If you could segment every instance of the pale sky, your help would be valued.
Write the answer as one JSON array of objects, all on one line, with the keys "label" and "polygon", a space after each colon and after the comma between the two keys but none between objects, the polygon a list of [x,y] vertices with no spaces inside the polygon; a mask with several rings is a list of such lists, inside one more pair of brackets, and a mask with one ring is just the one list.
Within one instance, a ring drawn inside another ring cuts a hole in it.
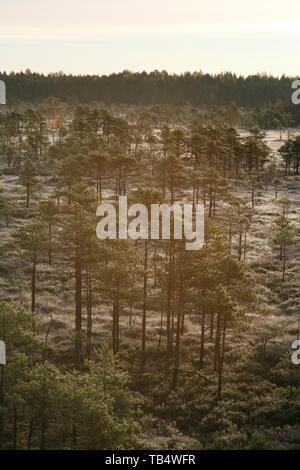
[{"label": "pale sky", "polygon": [[276,75],[299,75],[300,29],[300,0],[109,0],[15,0],[0,0],[0,71],[19,71],[28,68],[34,71],[46,73],[60,71],[76,74],[107,74],[128,69],[134,71],[166,70],[170,72],[180,72],[200,70],[211,73],[230,71],[245,75],[264,71]]}]

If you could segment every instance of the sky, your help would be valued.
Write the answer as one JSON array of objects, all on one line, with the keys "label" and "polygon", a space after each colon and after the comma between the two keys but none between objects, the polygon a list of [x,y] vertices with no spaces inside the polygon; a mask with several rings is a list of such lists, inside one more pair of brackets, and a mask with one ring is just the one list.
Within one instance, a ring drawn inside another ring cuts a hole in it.
[{"label": "sky", "polygon": [[62,71],[74,74],[108,74],[125,70],[137,71],[166,70],[170,73],[183,73],[187,71],[202,71],[206,73],[215,73],[229,71],[239,74],[269,73],[278,76],[282,75],[299,76],[298,60],[300,49],[300,0],[186,0],[0,0],[0,70],[9,72],[29,69],[33,71],[46,73]]}]

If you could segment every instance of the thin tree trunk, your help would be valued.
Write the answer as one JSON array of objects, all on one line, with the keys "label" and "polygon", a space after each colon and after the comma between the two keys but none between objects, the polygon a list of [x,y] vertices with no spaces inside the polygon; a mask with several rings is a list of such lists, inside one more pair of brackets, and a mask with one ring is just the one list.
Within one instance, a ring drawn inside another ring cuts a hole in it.
[{"label": "thin tree trunk", "polygon": [[221,317],[219,312],[217,315],[216,333],[215,342],[214,361],[214,371],[218,371],[220,353],[220,349],[221,333]]},{"label": "thin tree trunk", "polygon": [[0,418],[0,449],[3,449],[3,444],[4,444],[3,440],[4,436],[4,418],[3,411],[2,411],[4,408],[4,365],[1,364],[0,367],[0,405],[1,409]]},{"label": "thin tree trunk", "polygon": [[245,232],[244,237],[244,253],[243,260],[245,263],[246,259],[247,245],[247,232]]},{"label": "thin tree trunk", "polygon": [[143,285],[143,301],[142,322],[142,367],[144,367],[146,362],[146,326],[147,304],[147,280],[148,258],[148,242],[146,239],[144,242],[144,264]]},{"label": "thin tree trunk", "polygon": [[168,356],[170,356],[172,351],[172,341],[171,320],[171,313],[172,301],[172,268],[173,270],[172,263],[172,242],[170,239],[169,246],[169,256],[168,265],[167,286],[167,352]]},{"label": "thin tree trunk", "polygon": [[31,307],[32,313],[35,313],[36,295],[36,270],[37,258],[35,253],[33,258],[32,275],[32,305]]},{"label": "thin tree trunk", "polygon": [[87,348],[86,353],[87,351],[87,357],[89,360],[91,356],[92,336],[92,286],[90,270],[88,268],[87,277]]},{"label": "thin tree trunk", "polygon": [[27,209],[29,207],[30,195],[30,187],[28,182],[26,185],[26,205]]},{"label": "thin tree trunk", "polygon": [[210,341],[214,340],[213,339],[214,331],[214,315],[212,312],[211,316],[210,327]]},{"label": "thin tree trunk", "polygon": [[282,275],[282,279],[283,283],[285,281],[286,269],[286,246],[284,242],[283,249],[283,255],[282,266],[283,270]]},{"label": "thin tree trunk", "polygon": [[199,368],[202,369],[204,365],[205,344],[205,320],[206,316],[205,315],[204,308],[202,308],[201,321],[201,334],[200,353],[200,357]]},{"label": "thin tree trunk", "polygon": [[50,266],[52,263],[52,232],[51,221],[49,218],[48,227],[48,260]]},{"label": "thin tree trunk", "polygon": [[82,340],[82,270],[81,261],[78,244],[76,248],[75,269],[75,367],[79,370],[81,366]]},{"label": "thin tree trunk", "polygon": [[225,350],[226,329],[226,319],[224,319],[223,329],[222,338],[222,345],[220,345],[219,349],[218,370],[218,385],[217,396],[217,400],[221,400],[222,396],[223,375],[224,356]]},{"label": "thin tree trunk", "polygon": [[180,350],[181,328],[182,311],[183,307],[183,281],[181,276],[179,295],[179,297],[177,315],[176,331],[175,352],[174,365],[172,383],[172,389],[175,389],[177,385],[178,379],[178,369],[180,365]]}]

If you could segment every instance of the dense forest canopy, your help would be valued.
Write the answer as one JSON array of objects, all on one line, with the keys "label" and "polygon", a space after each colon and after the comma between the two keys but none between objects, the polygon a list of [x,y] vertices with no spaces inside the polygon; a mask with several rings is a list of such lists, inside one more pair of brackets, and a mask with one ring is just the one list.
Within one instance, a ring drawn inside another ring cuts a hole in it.
[{"label": "dense forest canopy", "polygon": [[44,75],[27,71],[18,73],[0,73],[0,78],[6,82],[9,91],[8,98],[11,103],[17,101],[36,102],[48,97],[53,96],[66,100],[88,103],[95,101],[107,104],[117,104],[121,103],[150,105],[157,104],[166,104],[181,105],[188,103],[194,106],[203,106],[224,105],[235,102],[237,106],[249,108],[266,106],[281,101],[295,110],[296,106],[291,106],[291,84],[294,78],[283,76],[279,78],[263,74],[259,74],[246,77],[240,76],[230,73],[212,75],[200,72],[186,73],[179,75],[159,71],[136,73],[129,71],[115,74],[99,76],[81,75],[77,76],[67,75],[61,72]]}]

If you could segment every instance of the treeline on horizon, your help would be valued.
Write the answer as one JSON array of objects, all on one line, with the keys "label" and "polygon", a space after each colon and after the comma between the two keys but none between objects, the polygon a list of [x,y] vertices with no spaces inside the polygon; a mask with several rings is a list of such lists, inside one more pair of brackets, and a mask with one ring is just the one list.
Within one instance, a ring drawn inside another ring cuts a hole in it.
[{"label": "treeline on horizon", "polygon": [[229,73],[224,73],[216,75],[205,74],[201,72],[187,73],[177,75],[158,71],[137,73],[126,71],[115,74],[99,76],[93,75],[67,75],[61,72],[45,75],[31,72],[28,68],[25,72],[0,73],[0,78],[6,82],[8,91],[8,103],[14,103],[19,101],[32,102],[38,102],[52,95],[66,101],[84,103],[99,102],[110,104],[153,105],[157,104],[182,105],[189,103],[193,106],[211,106],[226,105],[234,102],[238,107],[253,108],[260,106],[269,106],[279,101],[284,102],[288,110],[295,115],[297,108],[291,104],[291,85],[293,78],[284,75],[280,78],[263,74],[258,74],[245,77]]}]

